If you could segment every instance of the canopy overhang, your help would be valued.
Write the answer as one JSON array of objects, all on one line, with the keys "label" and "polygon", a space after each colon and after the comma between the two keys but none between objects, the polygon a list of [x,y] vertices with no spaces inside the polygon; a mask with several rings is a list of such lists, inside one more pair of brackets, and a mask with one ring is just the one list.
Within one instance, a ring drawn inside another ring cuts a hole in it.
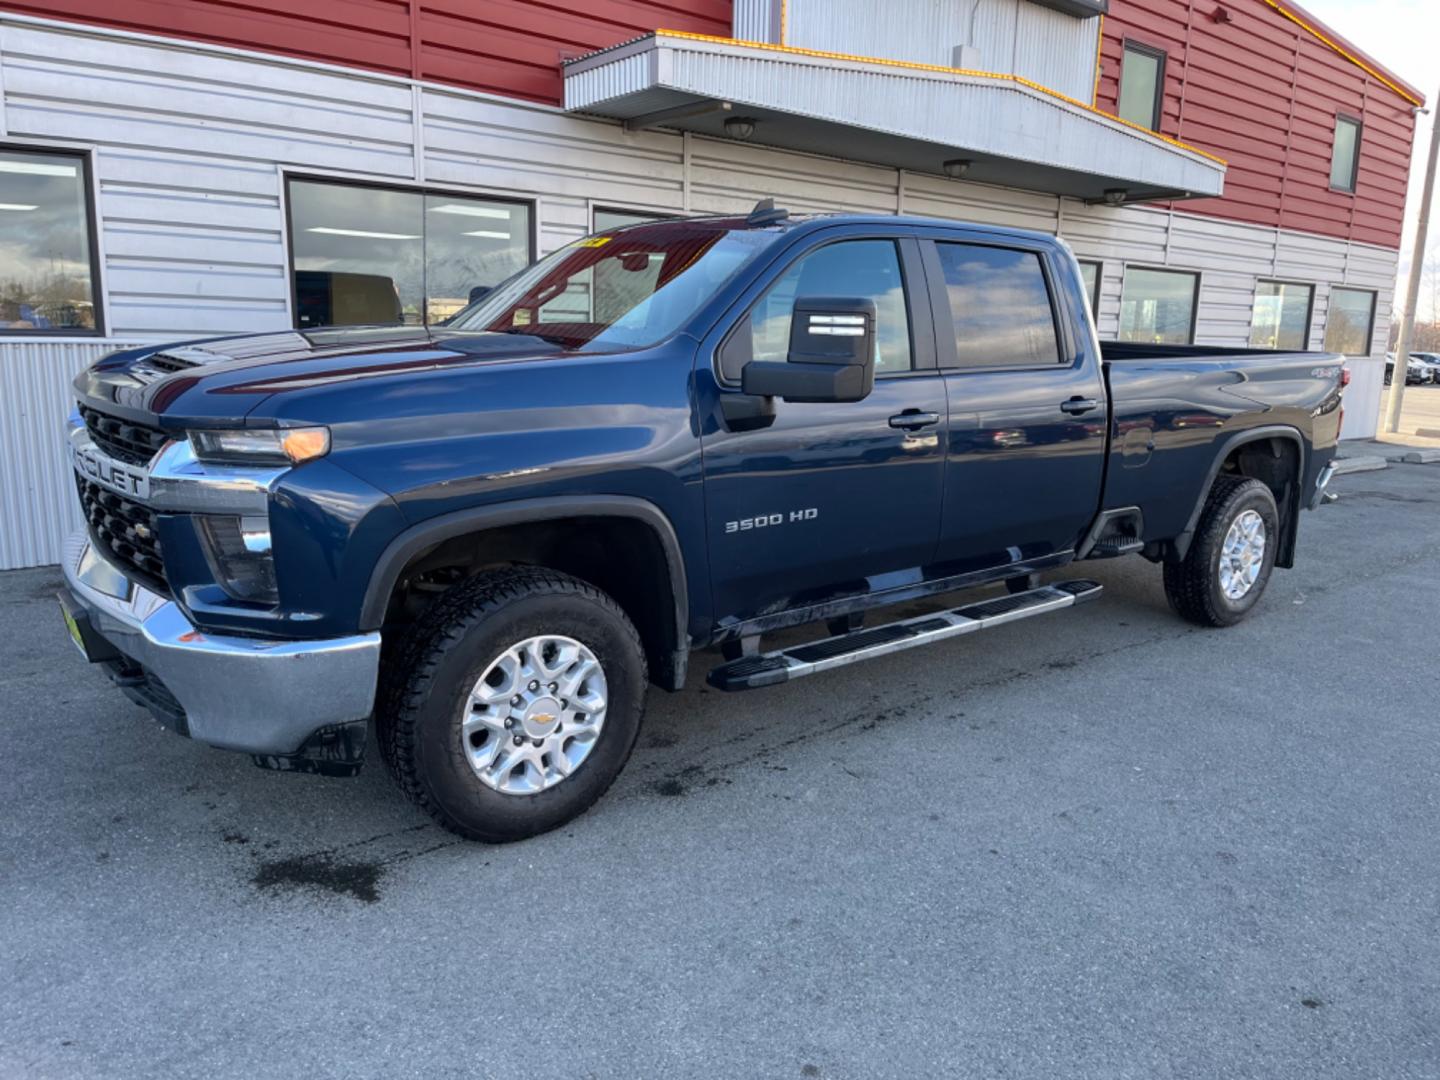
[{"label": "canopy overhang", "polygon": [[568,61],[563,69],[566,110],[623,120],[628,127],[662,126],[717,137],[743,136],[753,143],[1100,202],[1125,202],[1219,196],[1226,164],[1217,157],[1125,122],[1021,77],[835,54],[662,30],[640,39]]}]

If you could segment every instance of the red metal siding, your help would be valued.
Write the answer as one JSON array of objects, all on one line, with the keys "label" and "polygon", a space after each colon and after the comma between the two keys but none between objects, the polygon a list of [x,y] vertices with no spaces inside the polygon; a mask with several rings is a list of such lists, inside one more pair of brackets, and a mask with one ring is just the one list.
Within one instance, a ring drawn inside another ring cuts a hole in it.
[{"label": "red metal siding", "polygon": [[[1179,209],[1250,223],[1282,227],[1392,247],[1399,247],[1415,118],[1409,100],[1261,0],[1114,0],[1104,25],[1096,105],[1107,112],[1116,112],[1123,47],[1127,38],[1167,51],[1161,132],[1221,156],[1229,162],[1223,197],[1175,203]],[[1361,119],[1364,124],[1356,194],[1333,192],[1328,184],[1336,113]],[[1215,21],[1216,10],[1227,11],[1230,21]]]},{"label": "red metal siding", "polygon": [[731,0],[330,0],[0,0],[0,9],[263,51],[439,82],[548,103],[561,102],[560,60],[622,42],[662,27],[725,36],[731,31]]}]

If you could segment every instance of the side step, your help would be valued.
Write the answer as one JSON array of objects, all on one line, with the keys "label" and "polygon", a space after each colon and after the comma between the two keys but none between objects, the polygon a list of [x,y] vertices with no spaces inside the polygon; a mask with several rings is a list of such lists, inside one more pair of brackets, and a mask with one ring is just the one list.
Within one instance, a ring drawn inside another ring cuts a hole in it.
[{"label": "side step", "polygon": [[1073,580],[864,630],[857,631],[786,649],[742,658],[711,669],[706,680],[718,690],[736,691],[770,686],[864,660],[958,636],[1064,608],[1099,596],[1104,587],[1091,580]]},{"label": "side step", "polygon": [[1146,546],[1143,540],[1129,536],[1114,536],[1097,541],[1090,550],[1087,557],[1092,559],[1113,558],[1140,551]]}]

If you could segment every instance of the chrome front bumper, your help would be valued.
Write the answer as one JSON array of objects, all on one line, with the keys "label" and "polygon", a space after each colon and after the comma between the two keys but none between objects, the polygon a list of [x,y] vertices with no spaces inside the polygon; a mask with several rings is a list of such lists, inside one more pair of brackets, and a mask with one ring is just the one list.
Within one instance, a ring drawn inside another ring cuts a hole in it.
[{"label": "chrome front bumper", "polygon": [[61,565],[71,594],[89,615],[94,630],[120,651],[159,678],[185,711],[189,736],[213,746],[262,755],[292,755],[318,728],[367,718],[373,708],[380,652],[379,633],[311,641],[285,641],[214,635],[197,629],[174,602],[129,579],[79,531],[67,540]]}]

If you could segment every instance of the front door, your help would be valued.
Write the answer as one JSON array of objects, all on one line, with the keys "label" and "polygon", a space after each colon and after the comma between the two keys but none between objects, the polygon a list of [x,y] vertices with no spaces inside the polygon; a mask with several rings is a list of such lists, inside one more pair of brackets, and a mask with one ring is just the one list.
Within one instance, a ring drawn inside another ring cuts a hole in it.
[{"label": "front door", "polygon": [[[939,527],[944,464],[945,388],[934,364],[933,335],[916,240],[850,229],[838,230],[777,270],[747,312],[697,365],[697,392],[702,402],[704,479],[714,612],[722,628],[801,607],[916,582],[934,555]],[[874,300],[877,310],[877,359],[874,389],[865,400],[853,403],[789,403],[773,398],[774,419],[745,421],[739,374],[748,360],[786,360],[793,303],[801,297],[859,297]]]},{"label": "front door", "polygon": [[969,573],[1030,561],[1059,559],[1072,549],[1097,512],[1102,481],[1108,408],[1099,360],[1085,324],[1074,271],[1051,248],[946,239],[942,232],[924,250],[927,272],[940,287],[935,291],[937,349],[948,392],[949,424],[943,519],[937,559],[944,573]]}]

